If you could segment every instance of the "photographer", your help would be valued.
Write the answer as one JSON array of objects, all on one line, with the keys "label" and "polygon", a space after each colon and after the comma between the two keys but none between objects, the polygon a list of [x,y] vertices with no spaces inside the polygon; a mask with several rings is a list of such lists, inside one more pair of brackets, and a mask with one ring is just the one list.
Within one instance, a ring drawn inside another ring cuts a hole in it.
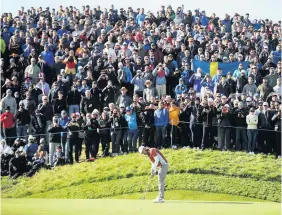
[{"label": "photographer", "polygon": [[155,107],[153,104],[149,104],[151,105],[145,107],[145,111],[142,114],[142,125],[144,126],[143,135],[143,142],[144,146],[153,147],[155,147],[154,141],[155,133],[154,117]]},{"label": "photographer", "polygon": [[71,83],[72,81],[73,80],[76,73],[76,69],[77,61],[74,56],[71,56],[71,55],[62,62],[65,64],[66,64],[65,71],[66,74],[71,76],[72,77],[70,81]]},{"label": "photographer", "polygon": [[145,87],[144,88],[145,82],[142,72],[140,71],[142,70],[137,70],[137,74],[135,75],[131,81],[131,84],[135,85],[134,86],[134,94],[137,94],[139,96],[143,96],[143,92]]},{"label": "photographer", "polygon": [[103,106],[106,107],[111,103],[114,103],[115,97],[115,93],[116,95],[117,90],[115,86],[113,86],[112,81],[109,80],[107,85],[102,91],[102,98],[101,98]]},{"label": "photographer", "polygon": [[[54,162],[54,155],[56,146],[61,144],[61,132],[63,132],[63,130],[62,126],[59,125],[58,118],[57,116],[54,116],[52,122],[52,124],[50,124],[47,130],[50,134],[49,151],[49,165],[52,166],[53,166]],[[48,141],[47,142],[48,144]]]},{"label": "photographer", "polygon": [[[96,117],[97,117],[96,115],[94,120],[91,116],[91,113],[88,113],[87,112],[85,121],[82,127],[85,133],[85,149],[86,159],[89,161],[93,161],[97,158],[96,157],[98,150],[98,146],[100,137],[97,129],[99,128],[99,124]],[[90,158],[89,156],[90,154]]]},{"label": "photographer", "polygon": [[128,152],[126,148],[124,148],[122,140],[123,140],[123,129],[126,125],[126,122],[122,116],[117,108],[115,108],[114,107],[112,116],[110,117],[111,129],[111,133],[112,151],[112,156],[117,156],[120,151],[120,146],[122,149],[125,155]]}]

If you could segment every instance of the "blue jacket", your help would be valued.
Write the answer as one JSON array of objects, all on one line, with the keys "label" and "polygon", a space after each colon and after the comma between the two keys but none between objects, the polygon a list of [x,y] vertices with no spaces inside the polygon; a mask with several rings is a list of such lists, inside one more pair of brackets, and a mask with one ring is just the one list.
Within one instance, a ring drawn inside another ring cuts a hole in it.
[{"label": "blue jacket", "polygon": [[181,74],[181,78],[183,78],[185,84],[187,85],[188,84],[191,77],[191,74],[193,74],[193,71],[191,70],[184,70]]},{"label": "blue jacket", "polygon": [[170,71],[169,70],[168,68],[165,68],[164,73],[165,71],[165,76],[163,77],[158,76],[158,68],[156,67],[153,71],[152,73],[155,77],[156,75],[156,85],[161,85],[166,84],[166,76],[168,76]]},{"label": "blue jacket", "polygon": [[201,85],[202,77],[198,77],[194,74],[193,74],[190,79],[189,82],[193,85],[194,85],[193,87],[196,92],[199,93],[200,93],[201,89]]},{"label": "blue jacket", "polygon": [[282,55],[281,51],[274,51],[273,54],[273,63],[277,65],[278,61],[280,61],[282,56]]},{"label": "blue jacket", "polygon": [[202,87],[209,87],[209,89],[213,92],[215,84],[211,81],[212,82],[202,81],[201,84]]},{"label": "blue jacket", "polygon": [[187,86],[183,84],[178,84],[175,89],[175,92],[178,96],[178,94],[182,94],[183,92],[187,92]]},{"label": "blue jacket", "polygon": [[206,16],[202,16],[200,19],[200,21],[201,25],[206,26],[208,26],[209,20]]},{"label": "blue jacket", "polygon": [[136,17],[136,22],[139,26],[141,22],[144,22],[145,18],[146,15],[144,14],[138,14]]},{"label": "blue jacket", "polygon": [[212,81],[214,84],[219,83],[220,79],[222,75],[217,75],[219,74],[215,75],[212,79]]},{"label": "blue jacket", "polygon": [[169,117],[168,110],[164,108],[163,109],[159,109],[155,110],[154,114],[154,118],[155,126],[159,127],[166,126],[167,126],[169,119]]},{"label": "blue jacket", "polygon": [[128,124],[128,128],[129,130],[133,130],[137,129],[137,119],[136,114],[134,111],[131,115],[127,114],[124,115],[124,117]]},{"label": "blue jacket", "polygon": [[42,52],[41,53],[42,57],[43,55],[44,62],[45,60],[48,66],[52,66],[55,62],[54,60],[54,56],[52,52],[48,51],[44,51]]},{"label": "blue jacket", "polygon": [[[67,125],[71,120],[71,118],[70,117],[66,117],[64,118],[59,118],[59,125],[60,125],[65,129]],[[61,132],[61,136],[67,136],[67,132]]]},{"label": "blue jacket", "polygon": [[124,70],[126,74],[126,83],[130,83],[132,79],[132,74],[129,68],[125,67],[123,67]]}]

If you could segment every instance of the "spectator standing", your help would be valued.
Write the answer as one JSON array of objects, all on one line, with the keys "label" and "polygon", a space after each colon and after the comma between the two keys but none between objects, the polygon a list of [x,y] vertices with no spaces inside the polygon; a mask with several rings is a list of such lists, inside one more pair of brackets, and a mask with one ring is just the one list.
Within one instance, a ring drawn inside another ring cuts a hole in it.
[{"label": "spectator standing", "polygon": [[247,126],[248,144],[248,150],[249,154],[253,154],[254,156],[255,142],[256,144],[257,131],[258,117],[259,116],[255,115],[255,111],[254,108],[251,108],[249,112],[249,116],[248,114],[246,118]]}]

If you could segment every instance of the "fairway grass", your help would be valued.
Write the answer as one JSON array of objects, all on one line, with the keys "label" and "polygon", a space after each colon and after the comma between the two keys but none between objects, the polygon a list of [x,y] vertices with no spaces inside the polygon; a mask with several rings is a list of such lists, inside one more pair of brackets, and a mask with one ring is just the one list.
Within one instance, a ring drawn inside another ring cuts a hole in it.
[{"label": "fairway grass", "polygon": [[241,215],[280,215],[280,203],[262,202],[235,202],[201,201],[173,200],[168,200],[162,204],[156,204],[149,200],[123,200],[101,199],[90,200],[90,199],[77,200],[57,199],[1,199],[2,211],[1,215],[93,215],[162,215]]},{"label": "fairway grass", "polygon": [[[185,190],[167,190],[169,191],[165,191],[165,199],[168,200],[179,200],[200,201],[232,201],[243,202],[241,201],[250,202],[269,202],[269,201],[258,199],[246,197],[242,196],[225,194],[215,193],[197,191]],[[137,200],[141,199],[144,195],[144,192],[138,193],[127,194],[110,197],[104,198],[107,199],[128,199]],[[158,192],[148,192],[146,195],[146,199],[152,199],[156,198],[157,195],[158,197]]]}]

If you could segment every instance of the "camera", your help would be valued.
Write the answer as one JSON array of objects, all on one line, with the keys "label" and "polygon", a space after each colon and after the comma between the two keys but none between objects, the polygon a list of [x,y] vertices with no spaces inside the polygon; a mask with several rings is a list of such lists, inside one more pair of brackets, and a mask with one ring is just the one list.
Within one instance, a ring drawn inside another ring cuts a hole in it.
[{"label": "camera", "polygon": [[69,62],[74,62],[74,60],[72,56],[71,55],[68,59]]}]

